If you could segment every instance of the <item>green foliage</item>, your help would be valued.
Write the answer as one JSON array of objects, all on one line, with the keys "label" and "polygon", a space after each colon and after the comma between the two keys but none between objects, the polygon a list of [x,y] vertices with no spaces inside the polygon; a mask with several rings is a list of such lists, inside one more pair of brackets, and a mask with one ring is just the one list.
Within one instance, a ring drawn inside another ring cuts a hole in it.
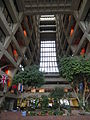
[{"label": "green foliage", "polygon": [[59,105],[57,98],[54,98],[53,110],[54,109],[56,109],[60,106]]},{"label": "green foliage", "polygon": [[48,107],[48,103],[49,101],[47,96],[43,95],[42,98],[42,108],[47,108]]},{"label": "green foliage", "polygon": [[84,78],[84,77],[88,78],[89,81],[90,79],[90,59],[84,58],[86,57],[80,57],[82,56],[78,57],[80,56],[76,57],[78,56],[72,56],[74,57],[71,56],[67,57],[59,58],[59,65],[58,63],[60,75],[65,78],[70,82],[71,82],[77,78],[80,80]]},{"label": "green foliage", "polygon": [[65,89],[61,88],[56,87],[50,94],[50,97],[55,98],[61,99],[64,95],[64,90]]},{"label": "green foliage", "polygon": [[57,108],[54,112],[54,115],[63,115],[63,111],[61,111],[58,109]]},{"label": "green foliage", "polygon": [[49,115],[53,115],[53,112],[49,110],[48,113]]},{"label": "green foliage", "polygon": [[13,84],[18,84],[19,82],[25,84],[27,84],[31,86],[40,87],[44,82],[44,78],[43,73],[39,71],[39,67],[37,65],[33,65],[31,66],[26,66],[24,70],[25,71],[20,71],[19,73],[14,76],[13,80]]},{"label": "green foliage", "polygon": [[42,110],[41,113],[41,115],[46,115],[47,111],[48,110]]},{"label": "green foliage", "polygon": [[[90,82],[90,59],[85,58],[87,57],[77,56],[71,56],[67,57],[59,58],[59,63],[58,61],[59,65],[58,63],[60,75],[65,78],[69,81],[76,96],[79,103],[80,109],[81,107],[84,111],[86,104],[85,100],[86,98],[88,99],[87,97],[89,94],[90,93],[86,94],[86,87],[89,88],[89,86],[88,82]],[[80,85],[81,83],[84,84],[84,88],[82,85],[82,90],[80,89]]]},{"label": "green foliage", "polygon": [[24,73],[25,72],[21,71],[19,73],[14,76],[12,84],[24,83],[23,82],[25,78],[24,77]]},{"label": "green foliage", "polygon": [[50,97],[53,98],[54,98],[54,103],[53,108],[56,109],[60,106],[59,105],[58,101],[63,98],[64,94],[64,89],[62,88],[57,87],[50,93]]}]

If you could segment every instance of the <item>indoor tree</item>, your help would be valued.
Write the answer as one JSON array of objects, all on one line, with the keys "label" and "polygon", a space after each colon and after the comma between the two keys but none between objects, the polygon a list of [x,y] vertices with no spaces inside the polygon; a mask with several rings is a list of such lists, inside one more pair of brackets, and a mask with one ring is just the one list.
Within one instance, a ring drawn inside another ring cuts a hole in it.
[{"label": "indoor tree", "polygon": [[32,86],[36,87],[40,87],[44,82],[44,78],[43,73],[39,71],[39,67],[36,65],[28,65],[30,66],[26,66],[24,70],[25,71],[21,71],[16,74],[13,79],[13,84],[23,83],[24,85],[29,84],[27,85],[34,87]]},{"label": "indoor tree", "polygon": [[77,99],[81,108],[84,109],[85,109],[86,105],[87,102],[90,95],[89,90],[90,73],[90,59],[89,59],[85,57],[79,56],[71,56],[67,57],[65,56],[61,58],[59,58],[58,66],[59,66],[60,77],[61,76],[65,78],[66,78],[72,87],[73,92],[74,92]]}]

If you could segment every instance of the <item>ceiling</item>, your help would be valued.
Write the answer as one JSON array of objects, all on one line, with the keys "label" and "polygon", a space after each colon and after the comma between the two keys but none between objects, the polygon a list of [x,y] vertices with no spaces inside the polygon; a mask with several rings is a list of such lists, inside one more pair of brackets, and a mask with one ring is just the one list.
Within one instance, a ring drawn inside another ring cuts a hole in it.
[{"label": "ceiling", "polygon": [[60,14],[58,13],[71,14],[72,13],[73,3],[74,0],[22,0],[24,11],[24,13],[28,15],[31,14],[40,14],[38,15],[43,14]]}]

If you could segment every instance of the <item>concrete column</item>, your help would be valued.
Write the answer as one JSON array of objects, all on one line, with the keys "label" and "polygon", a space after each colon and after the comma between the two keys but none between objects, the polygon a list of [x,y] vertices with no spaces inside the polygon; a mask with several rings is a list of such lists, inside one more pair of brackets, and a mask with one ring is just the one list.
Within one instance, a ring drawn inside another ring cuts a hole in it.
[{"label": "concrete column", "polygon": [[7,22],[5,17],[3,13],[0,11],[0,26],[4,32],[6,36],[9,36],[11,33],[11,29],[9,27],[8,22]]},{"label": "concrete column", "polygon": [[14,5],[13,0],[4,0],[5,3],[9,12],[11,17],[14,23],[15,21],[15,24],[18,20],[17,13]]},{"label": "concrete column", "polygon": [[90,0],[83,0],[83,3],[79,13],[79,20],[84,20],[86,16],[88,11],[90,8]]}]

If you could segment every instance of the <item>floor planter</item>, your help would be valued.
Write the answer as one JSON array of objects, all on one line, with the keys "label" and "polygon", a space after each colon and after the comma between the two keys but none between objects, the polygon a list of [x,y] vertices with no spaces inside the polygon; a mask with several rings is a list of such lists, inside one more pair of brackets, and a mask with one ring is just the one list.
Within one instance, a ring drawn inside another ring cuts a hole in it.
[{"label": "floor planter", "polygon": [[26,111],[23,111],[21,112],[23,117],[27,116],[26,115]]}]

